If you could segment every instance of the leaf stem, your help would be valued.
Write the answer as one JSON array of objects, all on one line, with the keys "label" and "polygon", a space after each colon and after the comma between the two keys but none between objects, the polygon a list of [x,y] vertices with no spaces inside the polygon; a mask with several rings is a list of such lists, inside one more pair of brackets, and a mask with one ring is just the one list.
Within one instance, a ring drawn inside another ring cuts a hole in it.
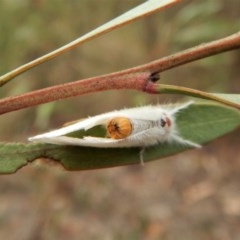
[{"label": "leaf stem", "polygon": [[157,93],[180,94],[195,97],[204,99],[216,101],[235,108],[240,109],[240,104],[235,103],[227,100],[223,98],[219,97],[214,94],[198,90],[180,86],[167,85],[163,84],[154,84],[156,85],[152,88],[156,89],[151,91]]}]

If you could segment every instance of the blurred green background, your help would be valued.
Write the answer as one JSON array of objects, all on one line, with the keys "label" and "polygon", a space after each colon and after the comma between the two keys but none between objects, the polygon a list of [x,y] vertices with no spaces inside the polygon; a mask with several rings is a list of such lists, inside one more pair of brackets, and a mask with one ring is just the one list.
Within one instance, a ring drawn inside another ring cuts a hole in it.
[{"label": "blurred green background", "polygon": [[[67,172],[58,166],[43,160],[34,162],[13,175],[1,176],[0,189],[0,239],[30,239],[177,239],[239,239],[240,233],[240,179],[238,170],[240,166],[239,146],[239,130],[235,133],[220,139],[199,150],[191,151],[160,161],[156,161],[142,166],[132,166],[101,170],[80,172]],[[106,34],[28,72],[21,75],[1,89],[0,94],[2,98],[50,86],[133,67],[188,48],[193,46],[229,35],[239,30],[240,4],[239,0],[217,1],[186,0],[175,6]],[[0,75],[53,50],[73,40],[142,2],[138,0],[81,0],[77,1],[45,0],[2,0],[0,4]],[[82,96],[3,115],[0,119],[1,131],[1,141],[13,142],[18,141],[25,142],[29,136],[58,127],[64,122],[125,107],[162,102],[173,102],[179,100],[178,95],[152,96],[134,91],[110,91]],[[181,85],[208,91],[240,93],[239,76],[240,54],[238,50],[194,62],[163,73],[160,82]]]}]

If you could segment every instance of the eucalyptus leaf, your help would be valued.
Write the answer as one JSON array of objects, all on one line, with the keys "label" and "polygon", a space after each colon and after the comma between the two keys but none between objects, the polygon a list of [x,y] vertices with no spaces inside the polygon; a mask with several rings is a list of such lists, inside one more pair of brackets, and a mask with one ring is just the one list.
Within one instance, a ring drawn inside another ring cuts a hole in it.
[{"label": "eucalyptus leaf", "polygon": [[29,161],[32,161],[37,158],[43,154],[43,150],[41,147],[27,144],[19,143],[0,143],[0,174],[14,173],[15,172],[20,168],[28,164]]},{"label": "eucalyptus leaf", "polygon": [[[31,144],[7,143],[9,144],[0,143],[0,173],[13,173],[28,163],[38,158],[48,158],[56,161],[62,164],[67,170],[77,170],[94,169],[140,163],[139,154],[141,149],[137,148],[112,148],[106,149],[87,147],[65,146],[60,146],[52,144],[45,144],[35,143]],[[217,104],[208,102],[204,103],[196,103],[178,113],[177,118],[177,123],[180,134],[184,138],[200,144],[204,144],[236,129],[240,124],[240,112],[236,109]],[[146,149],[144,153],[144,162],[146,162],[170,156],[188,149],[190,147],[172,143],[163,143]],[[91,132],[86,134],[102,136],[105,134],[101,126],[90,129]],[[87,133],[79,132],[79,137]]]}]

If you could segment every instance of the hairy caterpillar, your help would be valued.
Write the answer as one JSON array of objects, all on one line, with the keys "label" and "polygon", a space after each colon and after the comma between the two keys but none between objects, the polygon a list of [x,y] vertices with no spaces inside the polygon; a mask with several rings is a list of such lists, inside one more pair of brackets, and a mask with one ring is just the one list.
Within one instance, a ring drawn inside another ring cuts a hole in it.
[{"label": "hairy caterpillar", "polygon": [[[200,145],[198,144],[183,138],[179,135],[176,123],[176,114],[183,109],[188,107],[194,102],[190,101],[185,103],[176,105],[167,105],[147,106],[125,109],[106,113],[91,117],[81,121],[78,121],[70,125],[45,133],[29,138],[29,141],[42,142],[61,145],[68,145],[92,147],[103,148],[115,148],[136,147],[140,147],[141,149],[158,144],[158,143],[175,141],[180,144],[187,145],[193,147],[200,147]],[[102,125],[106,127],[107,137],[96,137],[88,136],[81,138],[76,138],[64,135],[80,130],[87,130],[98,125]],[[143,157],[142,155],[143,151],[140,151],[140,158],[142,164],[143,162]]]}]

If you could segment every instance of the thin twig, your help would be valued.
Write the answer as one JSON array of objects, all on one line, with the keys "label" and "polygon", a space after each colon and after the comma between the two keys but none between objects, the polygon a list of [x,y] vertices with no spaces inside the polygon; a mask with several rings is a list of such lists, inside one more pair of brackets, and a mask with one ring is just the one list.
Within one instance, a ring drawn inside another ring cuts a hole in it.
[{"label": "thin twig", "polygon": [[225,38],[195,47],[189,49],[170,56],[165,57],[140,66],[109,74],[84,80],[75,81],[70,83],[58,85],[40,90],[35,91],[14,97],[10,97],[0,100],[0,114],[9,112],[29,107],[58,100],[93,92],[103,91],[113,89],[130,89],[144,91],[150,93],[159,93],[154,90],[154,83],[152,86],[149,81],[149,77],[151,73],[164,71],[196,60],[232,50],[240,48],[240,32],[238,32]]},{"label": "thin twig", "polygon": [[133,72],[144,71],[148,70],[153,72],[156,71],[162,72],[169,69],[194,61],[211,56],[240,48],[240,31],[236,33],[224,38],[207,43],[201,44],[200,45],[172,55],[165,57],[159,59],[143,65],[133,68],[126,70],[121,73],[128,73]]},{"label": "thin twig", "polygon": [[128,74],[121,76],[112,74],[111,77],[107,76],[103,77],[96,77],[92,78],[55,86],[31,92],[21,95],[7,98],[0,100],[0,114],[6,113],[25,108],[35,106],[41,104],[63,99],[71,97],[85,94],[89,93],[114,89],[133,89],[141,91],[145,89],[146,85],[149,81],[151,74],[148,72],[144,72],[142,73]]}]

